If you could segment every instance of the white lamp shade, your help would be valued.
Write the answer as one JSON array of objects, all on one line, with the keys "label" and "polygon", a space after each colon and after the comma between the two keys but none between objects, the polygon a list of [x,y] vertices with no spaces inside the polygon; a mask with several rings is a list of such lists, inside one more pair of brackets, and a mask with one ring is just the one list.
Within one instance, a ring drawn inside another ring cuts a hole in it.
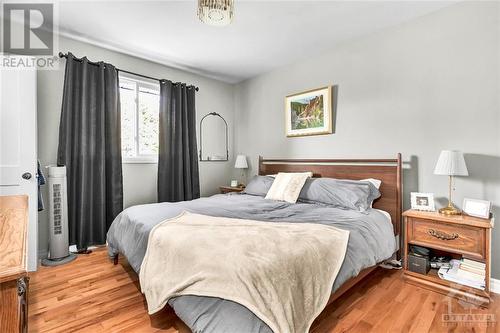
[{"label": "white lamp shade", "polygon": [[468,172],[463,154],[463,153],[459,151],[443,150],[440,154],[439,158],[435,167],[434,174],[439,175],[464,176],[468,176]]},{"label": "white lamp shade", "polygon": [[240,169],[247,169],[248,167],[247,160],[245,155],[239,155],[236,157],[235,166],[233,167]]}]

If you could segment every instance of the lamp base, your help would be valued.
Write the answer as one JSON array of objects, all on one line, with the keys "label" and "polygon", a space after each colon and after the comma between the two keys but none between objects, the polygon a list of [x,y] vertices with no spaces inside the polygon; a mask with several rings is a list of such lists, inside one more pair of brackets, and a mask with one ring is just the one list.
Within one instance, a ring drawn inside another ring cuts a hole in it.
[{"label": "lamp base", "polygon": [[456,208],[452,205],[448,205],[447,207],[442,207],[444,208],[439,209],[439,213],[445,215],[461,215],[461,211]]}]

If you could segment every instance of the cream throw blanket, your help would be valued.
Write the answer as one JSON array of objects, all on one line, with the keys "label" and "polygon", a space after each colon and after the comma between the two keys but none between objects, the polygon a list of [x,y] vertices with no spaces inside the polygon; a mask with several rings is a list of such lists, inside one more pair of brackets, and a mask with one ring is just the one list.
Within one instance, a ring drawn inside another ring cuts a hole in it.
[{"label": "cream throw blanket", "polygon": [[162,309],[170,298],[182,295],[212,296],[234,301],[246,307],[264,322],[276,333],[308,332],[313,321],[325,307],[331,294],[332,287],[344,259],[350,232],[329,226],[309,223],[275,223],[206,216],[184,212],[179,216],[165,221],[154,227],[150,233],[146,254],[142,263],[139,276],[142,291],[146,297],[149,313],[152,314]]}]

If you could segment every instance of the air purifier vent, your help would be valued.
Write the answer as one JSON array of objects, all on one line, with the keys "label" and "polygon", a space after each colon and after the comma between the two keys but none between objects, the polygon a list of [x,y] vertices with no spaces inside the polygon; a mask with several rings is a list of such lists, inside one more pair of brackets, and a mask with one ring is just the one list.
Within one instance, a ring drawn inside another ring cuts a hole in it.
[{"label": "air purifier vent", "polygon": [[61,210],[61,184],[53,184],[53,216],[54,226],[53,231],[54,229],[54,235],[62,234],[62,228],[61,221],[62,217]]}]

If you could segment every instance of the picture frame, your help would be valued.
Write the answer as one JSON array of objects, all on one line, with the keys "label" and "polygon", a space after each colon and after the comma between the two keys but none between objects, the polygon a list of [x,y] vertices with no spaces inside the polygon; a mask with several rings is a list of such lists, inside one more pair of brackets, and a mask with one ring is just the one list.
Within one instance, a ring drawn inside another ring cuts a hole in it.
[{"label": "picture frame", "polygon": [[294,94],[285,97],[285,128],[287,137],[294,137],[314,135],[329,134],[333,133],[333,102],[332,85],[323,87]]},{"label": "picture frame", "polygon": [[434,193],[411,192],[411,209],[425,211],[435,211]]},{"label": "picture frame", "polygon": [[462,211],[467,215],[487,219],[490,217],[491,201],[475,199],[465,198],[463,200]]}]

